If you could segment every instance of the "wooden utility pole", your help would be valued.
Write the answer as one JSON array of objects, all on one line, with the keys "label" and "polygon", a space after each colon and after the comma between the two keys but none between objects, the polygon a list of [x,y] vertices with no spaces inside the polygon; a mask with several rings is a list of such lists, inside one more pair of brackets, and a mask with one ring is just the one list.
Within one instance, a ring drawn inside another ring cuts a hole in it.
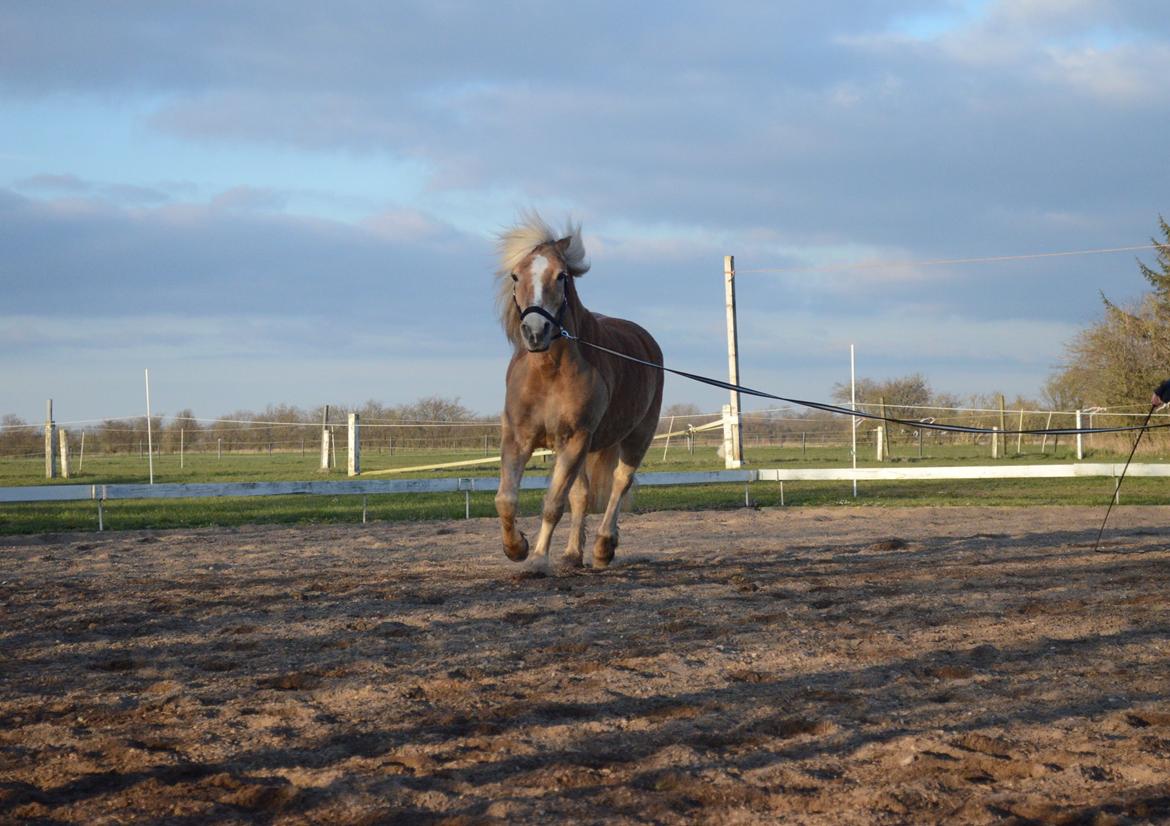
[{"label": "wooden utility pole", "polygon": [[[725,297],[728,340],[729,382],[734,385],[739,385],[738,340],[736,322],[736,313],[734,256],[724,256]],[[743,452],[741,426],[740,395],[738,391],[730,390],[729,421],[725,431],[725,467],[729,469],[741,468],[743,461]]]}]

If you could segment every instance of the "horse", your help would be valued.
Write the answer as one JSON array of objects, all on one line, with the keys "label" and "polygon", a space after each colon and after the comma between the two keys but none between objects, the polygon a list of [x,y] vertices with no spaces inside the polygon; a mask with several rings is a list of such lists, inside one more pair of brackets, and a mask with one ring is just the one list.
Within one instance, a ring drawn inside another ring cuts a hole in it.
[{"label": "horse", "polygon": [[[533,562],[546,568],[553,532],[564,514],[566,498],[571,510],[571,533],[561,561],[564,567],[582,567],[588,509],[605,508],[593,548],[593,568],[608,567],[619,543],[618,520],[621,504],[652,441],[658,423],[664,384],[661,349],[652,336],[636,323],[591,312],[580,301],[575,282],[590,269],[578,224],[568,223],[561,237],[535,213],[526,213],[519,224],[501,233],[498,238],[497,303],[501,324],[513,351],[506,373],[506,398],[501,420],[501,476],[495,501],[506,557],[517,563],[529,558],[529,538],[516,527],[518,492],[524,469],[535,448],[552,448],[556,458],[544,499]],[[638,364],[576,341],[593,343],[655,365]],[[576,338],[562,337],[562,329]]]}]

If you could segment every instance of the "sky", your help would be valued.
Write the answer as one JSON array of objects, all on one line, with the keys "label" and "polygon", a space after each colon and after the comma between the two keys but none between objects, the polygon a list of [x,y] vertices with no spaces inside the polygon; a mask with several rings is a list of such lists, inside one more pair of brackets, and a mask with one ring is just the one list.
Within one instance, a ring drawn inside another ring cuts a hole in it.
[{"label": "sky", "polygon": [[[593,267],[577,285],[589,309],[638,321],[659,339],[668,367],[720,377],[727,375],[723,256],[735,255],[742,382],[778,395],[824,400],[849,376],[849,346],[855,345],[858,376],[881,381],[920,372],[937,392],[1038,397],[1075,333],[1101,317],[1101,294],[1124,303],[1142,295],[1141,251],[961,264],[925,262],[1139,246],[1157,234],[1159,214],[1169,214],[1170,18],[1155,0],[963,0],[943,1],[575,3],[219,1],[0,4],[0,412],[39,422],[50,397],[59,423],[142,415],[147,368],[154,414],[212,417],[274,405],[402,404],[438,394],[485,415],[502,409],[509,348],[492,310],[496,236],[532,208],[556,225],[579,220]],[[670,376],[664,402],[718,410],[727,393]]]}]

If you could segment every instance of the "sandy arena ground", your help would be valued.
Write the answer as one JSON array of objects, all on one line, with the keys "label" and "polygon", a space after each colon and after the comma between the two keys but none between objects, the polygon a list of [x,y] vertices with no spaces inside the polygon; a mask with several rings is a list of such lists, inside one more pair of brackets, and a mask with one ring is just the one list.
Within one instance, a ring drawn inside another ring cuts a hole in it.
[{"label": "sandy arena ground", "polygon": [[626,515],[617,561],[608,572],[541,576],[503,558],[494,521],[0,537],[0,822],[99,823],[741,823],[1155,823],[1170,819],[1170,508],[1116,508],[1102,553],[1091,553],[1101,509],[789,509]]}]

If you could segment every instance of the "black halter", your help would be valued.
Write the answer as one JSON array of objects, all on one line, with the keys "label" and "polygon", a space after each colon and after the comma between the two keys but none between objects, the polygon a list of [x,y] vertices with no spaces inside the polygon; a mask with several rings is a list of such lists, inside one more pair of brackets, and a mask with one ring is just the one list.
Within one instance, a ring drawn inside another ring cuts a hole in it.
[{"label": "black halter", "polygon": [[560,335],[563,330],[563,320],[568,304],[568,297],[566,293],[560,306],[555,316],[551,314],[542,307],[535,305],[528,306],[527,308],[521,308],[513,291],[513,301],[520,315],[521,324],[529,314],[536,314],[541,316],[553,324],[554,330],[554,338]]}]

